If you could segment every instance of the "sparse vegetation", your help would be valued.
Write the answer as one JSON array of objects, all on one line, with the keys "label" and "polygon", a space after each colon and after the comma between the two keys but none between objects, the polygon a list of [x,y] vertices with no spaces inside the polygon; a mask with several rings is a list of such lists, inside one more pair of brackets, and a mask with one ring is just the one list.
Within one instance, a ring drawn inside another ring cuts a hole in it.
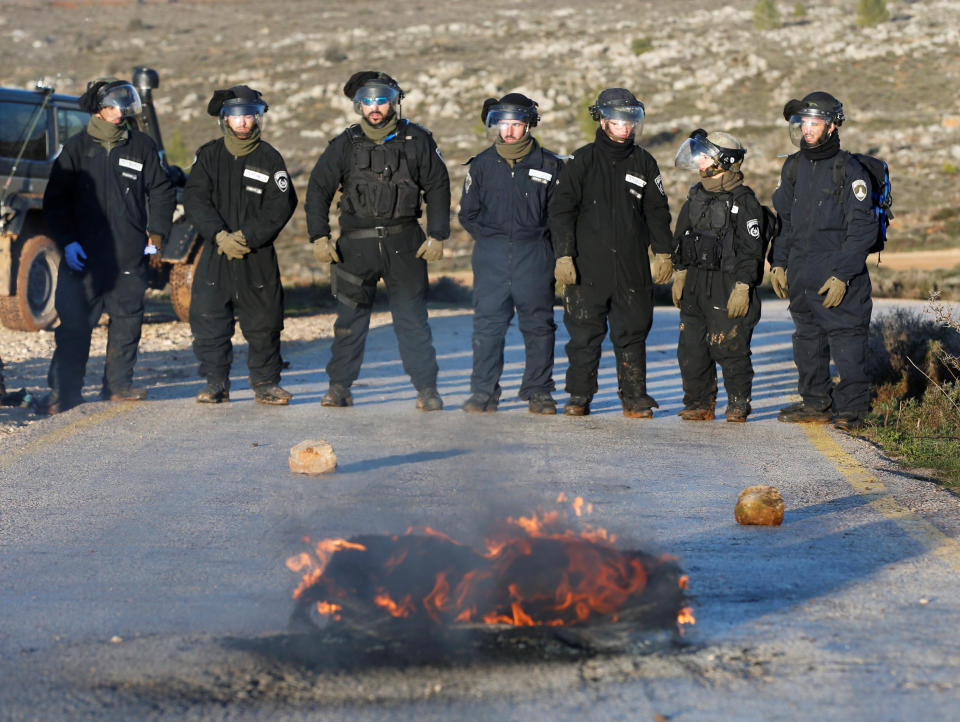
[{"label": "sparse vegetation", "polygon": [[904,311],[886,315],[872,323],[869,336],[871,366],[869,372],[877,389],[865,434],[912,466],[933,469],[948,484],[960,490],[960,458],[955,454],[960,437],[960,322],[934,292],[926,311],[933,319]]},{"label": "sparse vegetation", "polygon": [[794,18],[805,18],[807,14],[806,8],[804,4],[800,2],[796,2],[794,5],[792,14]]},{"label": "sparse vegetation", "polygon": [[889,20],[889,12],[887,8],[885,0],[858,0],[856,8],[856,23],[858,27],[870,27]]},{"label": "sparse vegetation", "polygon": [[170,164],[179,166],[188,173],[193,161],[193,152],[186,143],[182,129],[177,127],[174,131],[164,138],[164,143],[167,159]]},{"label": "sparse vegetation", "polygon": [[773,0],[758,0],[753,7],[753,20],[755,29],[760,30],[767,30],[776,29],[782,27],[782,20],[776,4]]},{"label": "sparse vegetation", "polygon": [[631,49],[634,54],[639,56],[653,49],[653,40],[648,36],[634,38],[631,44]]},{"label": "sparse vegetation", "polygon": [[949,175],[955,175],[958,173],[958,169],[957,165],[951,162],[944,162],[942,166],[943,172]]}]

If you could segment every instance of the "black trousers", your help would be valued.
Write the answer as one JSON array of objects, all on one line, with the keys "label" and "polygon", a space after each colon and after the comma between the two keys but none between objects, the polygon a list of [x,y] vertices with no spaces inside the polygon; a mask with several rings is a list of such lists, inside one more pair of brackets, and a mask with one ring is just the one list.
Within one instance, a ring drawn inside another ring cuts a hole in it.
[{"label": "black trousers", "polygon": [[688,271],[681,302],[680,315],[680,331],[677,352],[684,392],[684,405],[688,408],[712,408],[715,404],[718,387],[716,365],[721,366],[729,405],[742,408],[747,407],[751,398],[754,373],[751,360],[751,342],[753,331],[760,318],[761,307],[756,289],[751,289],[750,304],[746,317],[735,319],[728,318],[727,301],[736,281],[731,275],[692,268]]},{"label": "black trousers", "polygon": [[607,332],[608,323],[616,358],[618,383],[618,394],[623,401],[637,408],[650,408],[658,405],[646,392],[646,338],[652,326],[653,288],[634,292],[620,292],[583,284],[564,287],[564,323],[570,336],[566,348],[569,364],[566,376],[566,391],[572,395],[592,398],[598,388],[597,381],[602,342]]},{"label": "black trousers", "polygon": [[123,390],[131,385],[141,333],[144,311],[144,294],[147,286],[145,268],[121,272],[113,279],[100,279],[90,272],[81,273],[71,270],[65,260],[60,263],[55,300],[55,305],[61,322],[55,331],[55,349],[48,374],[48,383],[63,399],[81,395],[88,360],[92,332],[104,310],[109,314],[109,321],[103,385],[106,390]]},{"label": "black trousers", "polygon": [[[806,405],[822,410],[831,409],[838,414],[861,415],[870,411],[870,385],[866,370],[868,333],[872,309],[872,285],[866,271],[851,280],[846,294],[839,306],[829,309],[822,306],[823,296],[816,294],[823,282],[822,269],[808,268],[795,264],[788,267],[790,303],[789,307],[796,329],[793,338],[794,359],[799,375],[798,390]],[[830,373],[831,358],[835,365],[840,379],[835,383]]]},{"label": "black trousers", "polygon": [[426,294],[428,286],[427,263],[414,254],[425,236],[418,225],[411,225],[381,238],[351,238],[348,232],[337,241],[343,262],[331,265],[332,285],[338,300],[338,308],[330,359],[325,370],[332,384],[348,387],[359,377],[377,284],[382,277],[389,293],[389,304],[403,368],[418,391],[437,386],[438,367],[426,308]]},{"label": "black trousers", "polygon": [[500,240],[477,239],[472,258],[474,281],[473,305],[474,309],[472,345],[473,349],[473,368],[471,376],[471,392],[489,396],[496,390],[503,370],[505,337],[515,309],[525,348],[525,369],[519,392],[519,398],[526,400],[535,392],[551,392],[554,388],[552,374],[556,325],[553,314],[554,284],[553,272],[554,262],[552,246],[547,240],[519,242]]},{"label": "black trousers", "polygon": [[228,380],[233,359],[232,339],[236,319],[248,344],[248,367],[250,384],[279,383],[282,365],[280,336],[283,328],[283,309],[284,297],[274,250],[271,246],[257,250],[237,260],[231,260],[216,252],[215,244],[207,242],[194,279],[191,292],[190,323],[194,338],[193,349],[199,364],[199,374],[211,383],[222,384]]}]

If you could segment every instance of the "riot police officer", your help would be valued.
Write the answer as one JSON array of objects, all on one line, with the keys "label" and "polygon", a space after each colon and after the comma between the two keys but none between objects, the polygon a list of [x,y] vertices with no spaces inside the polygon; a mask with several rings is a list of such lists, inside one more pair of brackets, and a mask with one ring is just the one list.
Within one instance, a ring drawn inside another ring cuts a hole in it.
[{"label": "riot police officer", "polygon": [[[442,409],[442,400],[436,388],[438,369],[426,308],[427,262],[442,259],[443,241],[449,237],[450,188],[446,165],[429,131],[399,116],[403,92],[396,80],[381,71],[360,71],[349,78],[343,90],[362,119],[332,140],[313,168],[309,181],[306,205],[308,231],[317,261],[331,264],[331,288],[339,303],[330,360],[326,369],[330,382],[322,401],[323,406],[344,407],[353,403],[350,387],[359,375],[378,279],[383,278],[389,292],[390,308],[403,366],[417,391],[417,408],[428,412]],[[330,205],[338,189],[343,190],[339,204],[340,238],[333,241],[328,217]],[[418,221],[424,200],[427,205],[427,230],[426,237]]]},{"label": "riot police officer", "polygon": [[[594,142],[580,148],[564,166],[548,213],[556,260],[555,275],[564,287],[564,323],[571,337],[566,349],[569,362],[565,388],[571,396],[563,409],[566,415],[580,416],[588,414],[597,383],[602,341],[609,325],[616,358],[619,392],[625,417],[651,418],[657,403],[646,391],[646,338],[652,325],[653,283],[667,283],[672,275],[670,212],[658,165],[652,155],[634,141],[641,133],[645,107],[628,89],[610,88],[601,92],[589,112],[599,123]],[[655,253],[653,269],[647,257],[651,245]]]},{"label": "riot police officer", "polygon": [[554,153],[540,146],[530,132],[540,120],[536,102],[519,93],[510,93],[499,99],[485,100],[481,116],[493,145],[466,163],[470,166],[463,187],[458,219],[475,240],[472,261],[474,284],[473,370],[471,377],[471,395],[462,406],[465,412],[495,412],[501,393],[499,381],[503,369],[505,336],[515,308],[525,347],[525,371],[518,394],[532,414],[556,414],[556,404],[552,396],[555,329],[553,309],[554,291],[554,259],[546,211],[555,188],[562,163]]},{"label": "riot police officer", "polygon": [[296,208],[297,198],[280,153],[262,139],[263,117],[269,108],[259,92],[242,84],[223,90],[216,90],[208,104],[208,114],[218,119],[223,136],[199,147],[183,196],[185,211],[205,239],[191,289],[190,325],[194,336],[193,347],[205,385],[195,399],[201,403],[228,402],[235,316],[248,343],[249,379],[256,403],[286,406],[293,396],[279,385],[282,365],[280,336],[283,326],[283,293],[274,242]]},{"label": "riot police officer", "polygon": [[[789,309],[795,324],[793,339],[794,358],[799,374],[798,388],[803,401],[783,408],[778,417],[782,421],[796,423],[833,423],[843,429],[860,427],[870,405],[869,380],[866,371],[867,338],[872,309],[871,284],[865,261],[879,230],[870,195],[871,181],[861,163],[841,149],[838,129],[845,119],[842,103],[829,93],[818,91],[786,103],[783,114],[789,124],[791,140],[801,149],[786,159],[773,200],[783,228],[773,243],[771,269],[773,288],[780,298],[790,297]],[[840,376],[834,384],[830,371],[831,357]],[[842,186],[835,180],[842,176]]]},{"label": "riot police officer", "polygon": [[78,102],[81,109],[93,114],[85,130],[68,139],[54,164],[44,196],[44,211],[48,229],[63,254],[58,277],[55,305],[61,321],[55,332],[56,345],[47,380],[52,390],[46,402],[49,413],[57,413],[82,403],[82,391],[92,332],[105,309],[110,317],[101,398],[111,400],[145,400],[146,390],[132,384],[144,312],[144,295],[147,285],[147,252],[155,252],[170,231],[176,200],[175,190],[160,160],[156,144],[145,134],[127,126],[125,119],[138,115],[142,108],[138,92],[128,81],[102,79],[91,82]]},{"label": "riot police officer", "polygon": [[713,420],[718,387],[716,365],[721,365],[728,400],[725,419],[729,422],[744,422],[749,414],[753,374],[750,346],[752,334],[760,316],[760,302],[756,287],[762,278],[763,244],[761,236],[762,208],[753,191],[743,183],[742,163],[746,150],[736,137],[724,132],[709,132],[697,128],[681,146],[675,158],[675,167],[699,172],[700,180],[692,187],[678,217],[675,234],[673,301],[680,310],[680,333],[677,351],[684,392],[684,409],[678,413],[685,420]]}]

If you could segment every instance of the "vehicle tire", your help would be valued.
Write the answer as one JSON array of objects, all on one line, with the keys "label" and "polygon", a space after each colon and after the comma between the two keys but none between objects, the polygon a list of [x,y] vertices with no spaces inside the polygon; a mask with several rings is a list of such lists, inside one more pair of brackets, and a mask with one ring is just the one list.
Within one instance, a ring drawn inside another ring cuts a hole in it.
[{"label": "vehicle tire", "polygon": [[45,235],[35,235],[28,238],[22,246],[20,253],[16,283],[16,296],[0,297],[0,319],[6,327],[16,330],[35,331],[50,329],[58,318],[55,306],[55,296],[61,253],[53,241]]},{"label": "vehicle tire", "polygon": [[173,264],[170,270],[169,282],[170,288],[170,298],[173,309],[178,319],[184,322],[189,322],[189,315],[192,285],[195,272],[198,265],[202,249],[198,248],[193,258],[185,263]]}]

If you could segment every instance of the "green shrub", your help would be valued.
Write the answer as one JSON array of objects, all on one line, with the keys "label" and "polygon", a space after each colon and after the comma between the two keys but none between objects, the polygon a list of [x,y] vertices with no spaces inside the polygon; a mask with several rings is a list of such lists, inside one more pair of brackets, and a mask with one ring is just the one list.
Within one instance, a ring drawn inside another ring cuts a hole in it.
[{"label": "green shrub", "polygon": [[947,174],[954,175],[958,173],[958,169],[957,165],[951,162],[944,162],[942,166],[943,172]]},{"label": "green shrub", "polygon": [[793,9],[793,14],[792,12],[794,18],[804,18],[807,14],[806,9],[804,4],[800,2],[796,2]]},{"label": "green shrub", "polygon": [[889,13],[887,9],[885,0],[858,0],[856,8],[856,23],[858,27],[870,27],[889,20]]},{"label": "green shrub", "polygon": [[166,156],[169,164],[181,167],[185,172],[189,172],[191,166],[195,155],[186,142],[181,128],[176,128],[164,141]]},{"label": "green shrub", "polygon": [[932,321],[912,312],[901,311],[884,316],[871,325],[869,340],[871,361],[875,365],[868,370],[875,384],[875,395],[865,433],[888,450],[901,455],[909,465],[937,469],[951,485],[960,486],[960,457],[955,453],[960,437],[960,320],[954,318],[949,308],[941,303],[937,294],[932,294],[928,310],[935,317]]},{"label": "green shrub", "polygon": [[652,39],[648,36],[634,38],[631,44],[631,49],[634,54],[639,56],[653,49],[653,44]]},{"label": "green shrub", "polygon": [[760,30],[767,30],[781,28],[782,22],[779,11],[773,0],[757,0],[753,7],[753,20],[755,29]]}]

